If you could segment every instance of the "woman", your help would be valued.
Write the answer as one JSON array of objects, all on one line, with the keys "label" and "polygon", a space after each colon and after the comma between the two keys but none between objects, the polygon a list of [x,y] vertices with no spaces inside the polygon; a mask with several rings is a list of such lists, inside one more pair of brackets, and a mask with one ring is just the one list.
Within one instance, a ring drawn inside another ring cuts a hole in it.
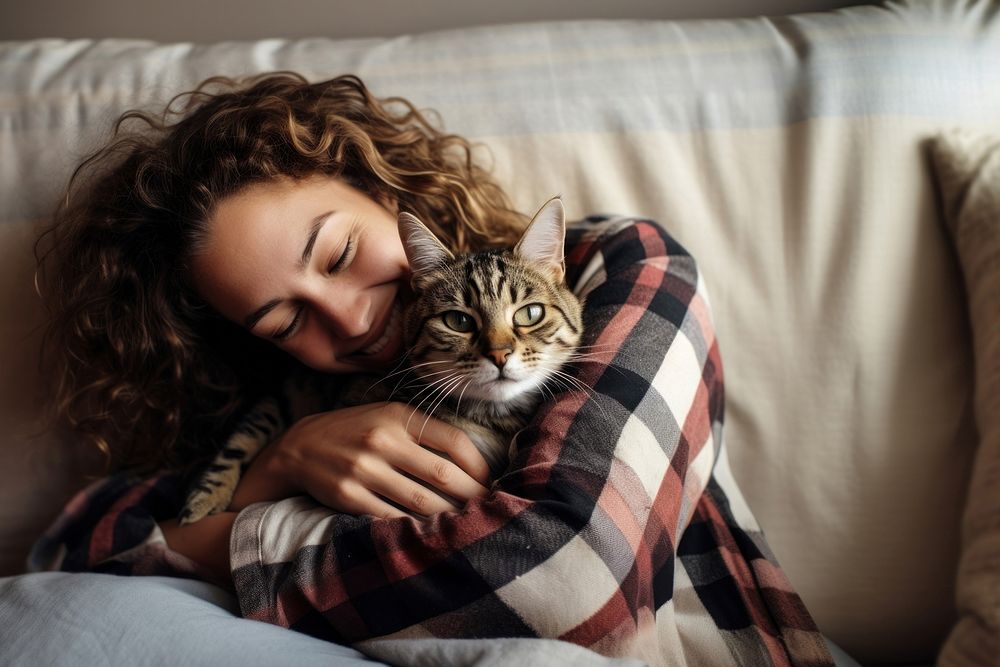
[{"label": "woman", "polygon": [[[472,159],[467,141],[437,131],[404,100],[377,101],[353,76],[310,85],[294,75],[272,75],[213,95],[203,88],[190,96],[175,125],[133,113],[157,131],[152,138],[123,138],[84,165],[48,239],[44,293],[52,308],[51,343],[59,355],[61,408],[70,425],[108,455],[113,468],[130,471],[171,470],[149,479],[118,475],[83,492],[36,550],[36,558],[58,552],[57,567],[124,573],[170,572],[209,578],[234,588],[244,615],[345,642],[410,632],[442,636],[537,636],[563,638],[609,655],[642,656],[654,664],[683,660],[703,663],[724,644],[739,658],[764,653],[776,661],[824,661],[823,641],[801,606],[768,604],[754,573],[794,602],[795,595],[730,514],[722,490],[709,478],[721,444],[723,397],[721,364],[701,281],[693,259],[657,225],[642,220],[591,218],[571,228],[567,241],[567,282],[586,298],[584,343],[595,351],[570,372],[594,392],[563,391],[542,406],[531,425],[517,436],[515,461],[491,490],[485,463],[464,434],[438,421],[422,431],[407,426],[410,409],[383,403],[324,413],[296,422],[252,463],[227,511],[185,527],[173,520],[183,500],[183,474],[213,455],[243,410],[297,363],[326,374],[384,368],[403,351],[389,313],[407,301],[408,266],[394,227],[397,211],[412,211],[456,252],[513,243],[525,221]],[[676,604],[683,619],[695,608],[714,633],[684,627],[672,609],[680,585],[690,593]],[[738,646],[719,637],[748,629],[755,639]],[[453,506],[408,478],[422,480],[457,500]],[[426,517],[417,521],[395,508],[387,499]],[[712,570],[711,583],[692,575]]]},{"label": "woman", "polygon": [[[46,299],[55,312],[50,329],[60,368],[68,363],[70,372],[59,374],[61,406],[69,422],[103,451],[114,468],[192,467],[217,445],[227,419],[247,393],[274,379],[281,361],[248,342],[222,362],[219,353],[245,337],[236,326],[277,345],[303,364],[326,373],[384,367],[400,354],[399,335],[376,354],[365,353],[364,340],[387,322],[368,320],[391,311],[391,302],[405,299],[407,262],[396,230],[395,214],[400,205],[417,213],[458,251],[511,242],[524,224],[499,189],[471,161],[469,143],[434,129],[404,100],[376,101],[358,79],[347,76],[312,87],[294,75],[266,77],[244,90],[212,98],[206,90],[225,81],[209,81],[188,97],[188,107],[198,107],[172,127],[140,113],[126,114],[118,124],[140,119],[164,138],[136,134],[118,140],[81,167],[77,179],[96,173],[94,183],[80,183],[53,228]],[[240,504],[307,491],[333,508],[357,514],[403,515],[373,493],[377,491],[414,510],[444,510],[440,496],[418,492],[403,470],[462,500],[485,493],[485,463],[467,438],[450,426],[435,421],[422,444],[447,452],[456,464],[434,456],[403,433],[398,411],[379,406],[335,412],[296,426],[254,466],[236,497]],[[198,536],[232,518],[230,514],[183,530],[170,521],[163,524],[170,545],[183,552],[198,545]],[[279,305],[263,297],[254,315],[246,304],[284,272],[295,273]],[[322,430],[338,433],[338,449],[316,448]],[[387,432],[391,449],[373,449],[370,435]],[[332,281],[332,252],[351,265]],[[217,564],[227,551],[205,543]],[[263,376],[248,381],[239,371],[250,367]],[[297,480],[303,488],[277,487],[282,480]],[[373,462],[374,470],[355,473],[361,461]],[[129,156],[109,172],[99,172],[124,154]],[[145,434],[141,442],[127,435],[133,429]]]}]

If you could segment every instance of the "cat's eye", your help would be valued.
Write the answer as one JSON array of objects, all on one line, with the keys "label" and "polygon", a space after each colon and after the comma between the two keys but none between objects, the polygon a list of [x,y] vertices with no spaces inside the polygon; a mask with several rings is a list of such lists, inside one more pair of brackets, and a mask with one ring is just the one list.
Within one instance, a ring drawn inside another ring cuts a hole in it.
[{"label": "cat's eye", "polygon": [[515,312],[513,319],[515,325],[523,327],[532,326],[539,323],[545,315],[544,305],[535,303],[536,304],[530,304],[521,308]]},{"label": "cat's eye", "polygon": [[457,332],[463,333],[472,332],[475,328],[475,321],[471,316],[463,312],[454,310],[445,312],[441,317],[446,326]]}]

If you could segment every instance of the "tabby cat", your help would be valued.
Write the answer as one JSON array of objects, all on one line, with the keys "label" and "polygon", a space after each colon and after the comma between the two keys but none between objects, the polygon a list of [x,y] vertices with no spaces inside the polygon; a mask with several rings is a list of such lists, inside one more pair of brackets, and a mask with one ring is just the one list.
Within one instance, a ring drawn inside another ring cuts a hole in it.
[{"label": "tabby cat", "polygon": [[[566,287],[564,262],[565,214],[560,198],[552,198],[540,208],[514,248],[488,250],[455,257],[415,216],[404,212],[398,216],[399,233],[411,268],[415,298],[403,315],[403,334],[407,352],[404,369],[386,378],[355,376],[336,398],[324,395],[335,383],[327,376],[324,390],[300,383],[287,387],[291,420],[322,410],[385,400],[405,402],[466,432],[487,461],[494,479],[509,464],[511,440],[536,410],[547,384],[567,384],[572,380],[558,369],[573,357],[582,332],[582,302]],[[285,420],[276,400],[268,400],[255,407],[194,485],[179,519],[189,523],[227,508],[241,473],[259,449],[283,431]]]}]

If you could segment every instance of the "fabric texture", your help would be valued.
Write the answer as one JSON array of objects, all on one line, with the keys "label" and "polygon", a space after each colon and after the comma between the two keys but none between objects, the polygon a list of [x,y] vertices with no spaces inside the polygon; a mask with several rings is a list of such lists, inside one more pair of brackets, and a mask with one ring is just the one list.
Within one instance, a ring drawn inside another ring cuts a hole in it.
[{"label": "fabric texture", "polygon": [[964,516],[962,553],[958,571],[957,598],[960,617],[942,651],[939,662],[942,667],[993,666],[1000,664],[1000,135],[992,136],[961,130],[953,130],[934,139],[929,145],[940,194],[945,221],[953,239],[965,278],[975,357],[975,412],[980,438]]},{"label": "fabric texture", "polygon": [[[533,422],[518,435],[516,457],[487,498],[471,500],[461,512],[441,514],[422,522],[411,518],[381,520],[337,514],[305,498],[252,505],[238,515],[231,539],[232,576],[243,615],[364,649],[366,642],[426,638],[538,637],[563,640],[611,657],[638,658],[652,665],[751,664],[832,665],[822,636],[772,556],[729,473],[723,445],[724,392],[721,359],[703,282],[692,257],[658,225],[645,220],[594,217],[569,228],[566,278],[585,302],[583,343],[592,354],[567,368],[591,392],[567,391],[544,403]],[[98,483],[77,497],[33,552],[34,565],[120,573],[198,573],[191,563],[168,550],[154,521],[174,515],[181,508],[176,476],[134,482],[120,478]]]}]

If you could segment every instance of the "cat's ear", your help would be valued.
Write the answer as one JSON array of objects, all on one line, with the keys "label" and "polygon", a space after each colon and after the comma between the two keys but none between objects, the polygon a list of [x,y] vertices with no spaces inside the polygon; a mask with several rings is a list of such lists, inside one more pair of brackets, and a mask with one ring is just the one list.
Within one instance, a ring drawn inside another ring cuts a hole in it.
[{"label": "cat's ear", "polygon": [[444,263],[454,259],[454,255],[443,245],[431,231],[412,214],[402,211],[398,216],[398,229],[412,274],[411,283],[415,289],[419,289],[420,280]]},{"label": "cat's ear", "polygon": [[516,253],[550,274],[555,281],[561,282],[565,274],[564,246],[566,229],[565,212],[561,199],[557,196],[547,201],[539,210],[532,219],[515,248]]}]

